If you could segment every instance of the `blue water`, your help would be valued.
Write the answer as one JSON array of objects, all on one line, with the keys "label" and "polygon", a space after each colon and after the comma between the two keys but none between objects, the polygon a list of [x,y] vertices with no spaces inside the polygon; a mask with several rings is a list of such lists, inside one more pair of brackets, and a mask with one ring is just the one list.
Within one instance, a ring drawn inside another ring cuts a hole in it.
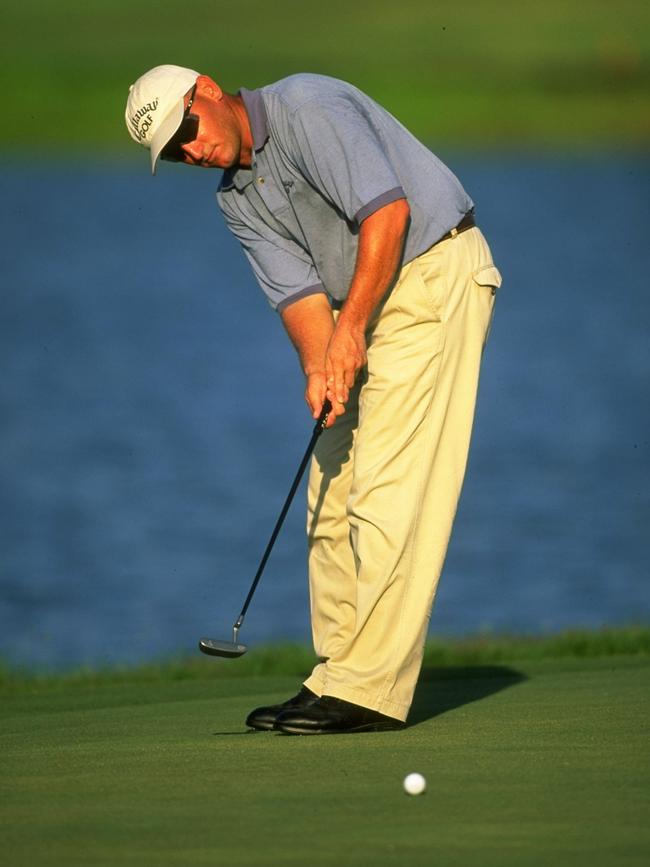
[{"label": "blue water", "polygon": [[[14,664],[69,666],[85,663],[134,662],[193,650],[200,634],[228,637],[311,432],[297,363],[276,316],[267,307],[235,242],[228,236],[214,203],[215,174],[167,166],[152,180],[142,166],[10,166],[0,170],[2,202],[1,317],[0,656]],[[568,627],[647,621],[650,614],[650,462],[649,458],[650,292],[648,287],[649,163],[641,158],[450,160],[478,205],[478,216],[505,278],[485,361],[468,475],[432,622],[431,634],[459,635],[480,630],[550,633]],[[290,512],[241,634],[248,643],[309,637],[302,494]]]}]

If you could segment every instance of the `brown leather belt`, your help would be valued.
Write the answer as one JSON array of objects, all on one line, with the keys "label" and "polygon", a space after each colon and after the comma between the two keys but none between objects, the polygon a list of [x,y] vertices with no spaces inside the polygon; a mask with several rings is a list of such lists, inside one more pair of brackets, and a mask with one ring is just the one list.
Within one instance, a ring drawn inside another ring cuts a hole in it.
[{"label": "brown leather belt", "polygon": [[474,215],[474,208],[465,215],[456,227],[441,237],[437,243],[450,239],[467,230],[476,226]]}]

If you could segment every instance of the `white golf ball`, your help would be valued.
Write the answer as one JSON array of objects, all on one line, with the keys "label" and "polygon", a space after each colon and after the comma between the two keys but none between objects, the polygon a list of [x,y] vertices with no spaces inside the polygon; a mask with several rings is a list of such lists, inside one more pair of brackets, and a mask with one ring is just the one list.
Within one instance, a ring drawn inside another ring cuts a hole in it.
[{"label": "white golf ball", "polygon": [[421,795],[426,789],[426,782],[425,778],[422,774],[413,772],[407,775],[403,782],[405,792],[410,795]]}]

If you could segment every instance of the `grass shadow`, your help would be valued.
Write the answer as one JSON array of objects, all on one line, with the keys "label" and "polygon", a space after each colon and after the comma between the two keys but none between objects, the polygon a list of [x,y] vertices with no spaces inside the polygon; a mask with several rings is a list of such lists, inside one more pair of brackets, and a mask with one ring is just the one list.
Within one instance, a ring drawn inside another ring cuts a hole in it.
[{"label": "grass shadow", "polygon": [[476,665],[472,666],[438,667],[427,667],[422,670],[407,723],[408,727],[419,724],[456,708],[482,699],[527,680],[526,674],[510,667],[498,665]]}]

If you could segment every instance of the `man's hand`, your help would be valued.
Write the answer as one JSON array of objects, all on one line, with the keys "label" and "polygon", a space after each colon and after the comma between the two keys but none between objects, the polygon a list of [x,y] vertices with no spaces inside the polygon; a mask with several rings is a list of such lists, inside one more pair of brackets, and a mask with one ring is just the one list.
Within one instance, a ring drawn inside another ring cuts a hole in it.
[{"label": "man's hand", "polygon": [[335,414],[340,415],[343,411],[343,405],[348,401],[349,391],[354,384],[357,375],[360,369],[365,366],[367,359],[365,334],[362,328],[348,326],[341,316],[329,343],[326,355],[327,396],[332,404]]},{"label": "man's hand", "polygon": [[[314,419],[318,419],[322,410],[327,394],[326,374],[324,373],[314,373],[307,375],[306,379],[305,398]],[[329,413],[326,428],[330,428],[336,422],[336,417],[344,412],[345,408],[343,404],[335,400],[329,398],[332,405],[332,411]]]}]

